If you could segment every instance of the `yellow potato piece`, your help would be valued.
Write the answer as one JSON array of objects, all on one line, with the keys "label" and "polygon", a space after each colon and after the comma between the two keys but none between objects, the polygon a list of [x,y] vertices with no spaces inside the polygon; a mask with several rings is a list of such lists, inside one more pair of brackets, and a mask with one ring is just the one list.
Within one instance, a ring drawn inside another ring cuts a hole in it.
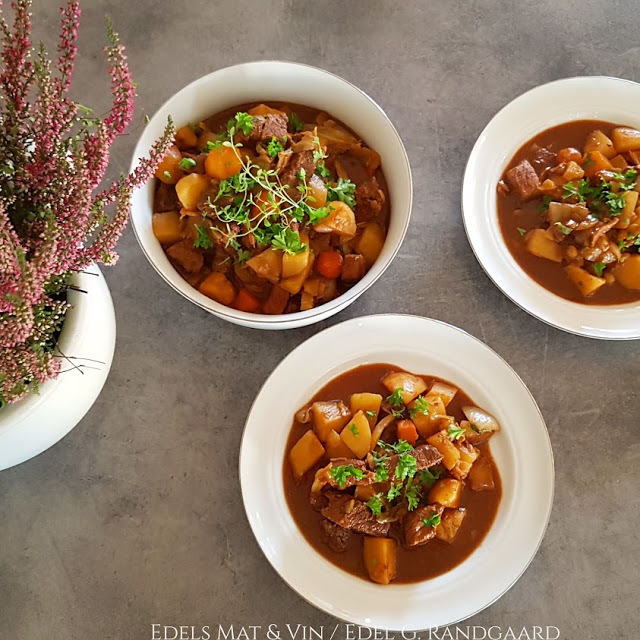
[{"label": "yellow potato piece", "polygon": [[351,419],[342,430],[340,436],[342,440],[346,445],[358,458],[362,458],[366,456],[370,449],[371,439],[371,431],[369,422],[363,411],[358,411]]},{"label": "yellow potato piece", "polygon": [[289,456],[291,466],[295,477],[300,478],[321,460],[325,452],[324,448],[313,431],[309,430],[301,437],[291,450]]},{"label": "yellow potato piece", "polygon": [[193,211],[197,210],[197,204],[201,197],[209,186],[211,181],[208,176],[196,173],[192,173],[185,176],[179,180],[175,186],[177,195],[184,209],[188,211]]},{"label": "yellow potato piece", "polygon": [[351,395],[350,402],[350,406],[352,413],[356,413],[360,411],[364,412],[369,422],[371,429],[375,426],[383,399],[381,395],[373,393],[357,393]]},{"label": "yellow potato piece", "polygon": [[371,580],[380,584],[388,584],[396,577],[396,541],[391,538],[372,537],[366,536],[363,542],[363,551],[364,563]]},{"label": "yellow potato piece", "polygon": [[551,260],[555,262],[561,262],[563,258],[563,254],[561,246],[548,236],[545,230],[541,229],[532,229],[525,235],[525,245],[528,252],[539,257]]},{"label": "yellow potato piece", "polygon": [[183,236],[183,225],[179,213],[174,211],[169,212],[153,213],[152,226],[153,232],[158,241],[164,246],[168,246],[181,240]]},{"label": "yellow potato piece", "polygon": [[565,272],[578,289],[582,295],[586,297],[593,294],[596,290],[605,284],[606,280],[591,274],[585,270],[575,265],[569,265],[565,267]]},{"label": "yellow potato piece", "polygon": [[382,381],[383,385],[392,393],[397,389],[402,389],[401,395],[405,405],[409,403],[426,390],[426,382],[420,377],[404,372],[390,372]]},{"label": "yellow potato piece", "polygon": [[623,263],[618,266],[614,272],[614,276],[619,283],[627,289],[640,290],[640,254],[636,254],[628,257]]},{"label": "yellow potato piece", "polygon": [[332,429],[329,432],[325,444],[327,456],[331,459],[336,458],[352,458],[356,456],[343,441],[338,433]]}]

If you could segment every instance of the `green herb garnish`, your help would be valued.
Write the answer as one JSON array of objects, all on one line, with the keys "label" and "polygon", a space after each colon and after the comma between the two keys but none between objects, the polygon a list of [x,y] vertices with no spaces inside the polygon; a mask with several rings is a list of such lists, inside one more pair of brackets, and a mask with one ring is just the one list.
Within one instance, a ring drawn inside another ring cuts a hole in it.
[{"label": "green herb garnish", "polygon": [[352,423],[348,425],[349,430],[350,430],[355,437],[359,436],[359,430],[355,424],[353,423]]},{"label": "green herb garnish", "polygon": [[365,473],[361,470],[352,465],[341,465],[330,468],[330,475],[340,488],[344,488],[349,477],[354,477],[357,481],[365,477]]},{"label": "green herb garnish", "polygon": [[554,226],[558,226],[564,235],[567,235],[571,233],[572,229],[561,222],[559,221],[558,221],[554,223]]},{"label": "green herb garnish", "polygon": [[284,147],[280,141],[273,136],[267,145],[267,153],[269,157],[274,158],[282,151]]},{"label": "green herb garnish", "polygon": [[415,484],[409,484],[405,489],[404,496],[407,500],[408,506],[408,511],[413,511],[418,505],[421,497],[421,493],[419,487]]},{"label": "green herb garnish", "polygon": [[333,185],[328,185],[327,190],[327,201],[339,201],[343,202],[353,209],[355,206],[355,192],[356,186],[352,181],[339,178],[337,184]]},{"label": "green herb garnish", "polygon": [[425,469],[421,470],[418,474],[418,478],[421,483],[429,487],[431,486],[441,477],[442,473],[441,469],[437,468],[430,469]]},{"label": "green herb garnish", "polygon": [[365,504],[371,511],[373,514],[377,515],[381,514],[383,504],[382,499],[383,493],[378,493],[371,497]]},{"label": "green herb garnish", "polygon": [[274,248],[283,250],[286,253],[291,255],[301,253],[307,249],[307,245],[302,242],[299,233],[288,227],[282,226],[280,230],[273,236],[271,242]]},{"label": "green herb garnish", "polygon": [[404,404],[404,401],[402,393],[404,392],[404,388],[396,388],[391,395],[386,398],[386,401],[392,406],[399,406]]},{"label": "green herb garnish", "polygon": [[422,396],[418,396],[414,402],[414,407],[410,408],[409,412],[411,419],[415,418],[418,414],[427,415],[429,414],[429,402]]},{"label": "green herb garnish", "polygon": [[191,169],[192,168],[196,166],[196,161],[191,158],[186,157],[182,158],[178,165],[180,169],[185,170]]},{"label": "green herb garnish", "polygon": [[414,456],[407,452],[400,454],[394,474],[396,478],[402,481],[408,478],[412,478],[417,472],[417,460]]},{"label": "green herb garnish", "polygon": [[302,131],[304,127],[304,123],[300,119],[295,112],[291,112],[288,116],[288,121],[290,129],[294,132],[298,133]]},{"label": "green herb garnish", "polygon": [[449,439],[453,441],[461,439],[465,433],[465,429],[461,428],[456,425],[451,425],[448,430],[448,435]]},{"label": "green herb garnish", "polygon": [[227,130],[230,136],[234,136],[238,131],[242,131],[245,135],[249,135],[253,129],[253,120],[252,116],[245,112],[238,112],[227,124]]},{"label": "green herb garnish", "polygon": [[389,443],[379,440],[377,444],[380,448],[397,453],[402,453],[407,452],[413,450],[413,446],[406,441],[401,439],[395,444]]},{"label": "green herb garnish", "polygon": [[402,483],[397,483],[392,485],[388,491],[387,496],[386,496],[388,501],[392,501],[401,495]]},{"label": "green herb garnish", "polygon": [[607,266],[603,263],[601,262],[597,262],[593,264],[593,267],[595,272],[598,277],[602,277],[602,275],[606,267]]},{"label": "green herb garnish", "polygon": [[518,226],[517,230],[520,235],[520,236],[524,236],[527,232],[527,230],[523,228],[519,227]]},{"label": "green herb garnish", "polygon": [[320,177],[325,178],[329,178],[331,174],[329,170],[326,166],[324,162],[325,161],[319,161],[316,168],[315,173]]},{"label": "green herb garnish", "polygon": [[427,518],[422,518],[422,524],[426,527],[435,527],[441,524],[441,516],[436,513],[434,513]]},{"label": "green herb garnish", "polygon": [[195,248],[208,249],[213,245],[212,241],[204,227],[199,225],[194,225],[196,229],[197,235],[193,243]]}]

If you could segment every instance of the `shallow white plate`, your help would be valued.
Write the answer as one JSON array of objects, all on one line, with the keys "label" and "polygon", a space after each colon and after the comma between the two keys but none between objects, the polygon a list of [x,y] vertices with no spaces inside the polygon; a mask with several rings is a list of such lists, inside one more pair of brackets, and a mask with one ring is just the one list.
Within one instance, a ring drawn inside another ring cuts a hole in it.
[{"label": "shallow white plate", "polygon": [[[265,383],[252,406],[244,432],[240,455],[240,476],[243,498],[250,525],[267,559],[286,582],[310,603],[338,618],[365,626],[391,630],[415,630],[451,624],[481,611],[507,591],[524,572],[537,551],[546,528],[552,506],[554,482],[553,458],[549,437],[539,409],[523,382],[504,360],[483,343],[458,328],[433,320],[403,315],[377,315],[348,321],[323,331],[302,344],[281,362]],[[491,448],[502,478],[503,496],[494,525],[479,548],[465,561],[449,573],[421,583],[381,586],[353,576],[327,561],[307,543],[292,519],[284,497],[282,475],[285,446],[294,413],[332,378],[359,365],[379,362],[394,364],[416,373],[440,376],[458,385],[479,405],[495,415],[504,429],[491,440]]]},{"label": "shallow white plate", "polygon": [[505,295],[536,318],[568,332],[593,338],[622,340],[640,338],[640,302],[618,305],[591,306],[572,302],[549,292],[527,275],[515,261],[505,244],[498,224],[496,196],[496,186],[505,168],[517,150],[537,133],[564,122],[576,120],[594,119],[640,127],[640,84],[625,80],[607,77],[581,77],[556,81],[535,88],[512,101],[493,118],[479,137],[470,155],[464,178],[462,199],[464,224],[472,248],[478,260],[489,276]]}]

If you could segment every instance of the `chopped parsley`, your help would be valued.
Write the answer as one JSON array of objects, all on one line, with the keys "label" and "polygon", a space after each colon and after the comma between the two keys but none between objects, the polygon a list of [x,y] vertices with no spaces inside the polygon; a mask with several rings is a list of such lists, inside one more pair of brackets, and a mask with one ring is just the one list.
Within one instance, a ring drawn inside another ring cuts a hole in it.
[{"label": "chopped parsley", "polygon": [[298,133],[302,131],[304,127],[304,123],[300,119],[295,112],[291,112],[288,117],[288,121],[290,129],[294,132]]},{"label": "chopped parsley", "polygon": [[545,195],[542,200],[542,204],[538,207],[538,212],[543,212],[549,209],[549,207],[553,199],[550,195]]},{"label": "chopped parsley", "polygon": [[329,178],[331,174],[329,170],[326,166],[323,160],[322,160],[317,163],[317,166],[315,172],[319,177],[325,178]]},{"label": "chopped parsley", "polygon": [[359,430],[355,424],[353,423],[352,423],[348,425],[348,427],[349,429],[355,437],[359,436]]},{"label": "chopped parsley", "polygon": [[322,160],[326,157],[321,147],[319,137],[315,135],[313,141],[316,148],[313,152],[313,162],[317,163]]},{"label": "chopped parsley", "polygon": [[273,136],[267,145],[267,153],[271,158],[275,158],[284,148],[281,142]]},{"label": "chopped parsley", "polygon": [[386,461],[389,457],[385,455],[379,457],[375,452],[372,454],[374,462],[374,470],[376,482],[382,482],[388,480],[389,470]]},{"label": "chopped parsley", "polygon": [[274,248],[283,250],[286,253],[292,255],[300,253],[307,249],[307,245],[302,242],[299,233],[286,226],[282,226],[280,230],[272,237],[271,242]]},{"label": "chopped parsley", "polygon": [[245,135],[249,135],[253,129],[253,120],[252,116],[245,112],[238,112],[227,124],[227,130],[230,136],[234,135],[241,130]]},{"label": "chopped parsley", "polygon": [[374,419],[377,417],[377,413],[375,411],[371,410],[364,411],[366,416],[372,419]]},{"label": "chopped parsley", "polygon": [[327,186],[327,201],[339,201],[343,202],[353,209],[355,206],[355,192],[356,186],[352,181],[339,178],[337,184]]},{"label": "chopped parsley", "polygon": [[404,406],[403,408],[398,410],[396,409],[391,409],[391,412],[394,417],[399,420],[404,418]]},{"label": "chopped parsley", "polygon": [[463,437],[465,433],[465,429],[461,428],[456,425],[451,425],[448,430],[448,436],[451,441],[459,440]]},{"label": "chopped parsley", "polygon": [[185,170],[191,169],[196,166],[196,161],[191,158],[190,158],[185,157],[180,160],[179,165],[178,165],[180,169]]},{"label": "chopped parsley", "polygon": [[517,230],[520,235],[520,236],[524,236],[527,232],[527,230],[523,228],[519,227],[518,226]]},{"label": "chopped parsley", "polygon": [[387,396],[386,401],[393,407],[400,406],[404,404],[404,400],[402,394],[405,390],[402,388],[396,388],[391,395]]},{"label": "chopped parsley", "polygon": [[405,489],[404,495],[407,500],[408,506],[408,511],[413,511],[418,505],[421,497],[421,493],[418,485],[414,484],[409,484]]},{"label": "chopped parsley", "polygon": [[197,235],[193,243],[195,248],[207,249],[211,248],[213,244],[211,239],[208,234],[206,229],[202,226],[198,225],[194,225],[196,229]]},{"label": "chopped parsley", "polygon": [[388,501],[392,501],[401,495],[402,483],[395,483],[389,489],[386,497]]},{"label": "chopped parsley", "polygon": [[402,453],[407,452],[413,450],[413,446],[408,443],[407,441],[400,439],[396,444],[388,443],[379,439],[377,445],[383,449],[395,452],[396,453]]},{"label": "chopped parsley", "polygon": [[441,524],[441,516],[436,513],[434,513],[427,518],[422,518],[422,524],[426,527],[435,527]]},{"label": "chopped parsley", "polygon": [[237,252],[237,260],[240,264],[244,264],[245,263],[250,259],[252,254],[249,250],[243,249],[238,249]]},{"label": "chopped parsley", "polygon": [[432,469],[425,469],[421,470],[418,474],[418,478],[420,482],[428,487],[432,486],[442,475],[442,470],[436,467]]},{"label": "chopped parsley", "polygon": [[374,515],[380,515],[382,511],[382,505],[383,507],[382,499],[383,493],[378,493],[374,495],[365,504],[371,511]]},{"label": "chopped parsley", "polygon": [[172,180],[172,176],[170,172],[168,171],[164,171],[163,174],[164,177],[169,180]]},{"label": "chopped parsley", "polygon": [[563,200],[573,196],[577,197],[579,202],[582,203],[586,202],[586,197],[592,195],[592,188],[588,179],[581,179],[576,183],[572,181],[563,186]]},{"label": "chopped parsley", "polygon": [[400,454],[394,475],[398,479],[402,481],[408,478],[412,478],[417,472],[417,460],[414,456],[407,452]]},{"label": "chopped parsley", "polygon": [[353,465],[341,465],[330,468],[330,475],[340,488],[344,488],[349,477],[354,477],[357,481],[365,477],[365,473]]},{"label": "chopped parsley", "polygon": [[598,277],[602,277],[602,275],[606,267],[607,266],[603,263],[601,262],[597,262],[593,264],[593,267],[595,272]]},{"label": "chopped parsley", "polygon": [[429,402],[422,396],[418,396],[414,402],[414,407],[409,410],[409,412],[411,419],[415,418],[418,414],[427,415],[429,414]]}]

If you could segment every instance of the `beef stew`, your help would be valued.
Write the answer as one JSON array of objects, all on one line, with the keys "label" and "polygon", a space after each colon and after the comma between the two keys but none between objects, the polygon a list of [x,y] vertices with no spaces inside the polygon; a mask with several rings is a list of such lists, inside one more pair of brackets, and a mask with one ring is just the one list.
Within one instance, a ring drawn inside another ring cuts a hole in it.
[{"label": "beef stew", "polygon": [[329,382],[307,405],[297,412],[287,444],[283,473],[286,500],[295,522],[308,542],[330,562],[353,574],[382,584],[423,581],[451,570],[471,554],[483,540],[495,518],[501,496],[501,479],[490,452],[489,440],[500,428],[494,417],[476,406],[462,391],[446,381],[429,376],[416,376],[388,364],[374,364],[358,367]]},{"label": "beef stew", "polygon": [[154,202],[153,229],[169,260],[187,282],[212,299],[241,311],[266,314],[282,314],[312,309],[342,294],[362,278],[377,259],[385,241],[389,217],[389,197],[378,154],[363,143],[350,129],[325,113],[301,105],[265,103],[240,105],[215,115],[201,123],[179,128],[174,144],[158,168]]},{"label": "beef stew", "polygon": [[539,134],[522,146],[508,165],[498,185],[497,198],[499,224],[507,247],[520,266],[539,284],[563,298],[587,304],[619,304],[640,300],[640,130],[601,121],[574,121],[551,128]]}]

